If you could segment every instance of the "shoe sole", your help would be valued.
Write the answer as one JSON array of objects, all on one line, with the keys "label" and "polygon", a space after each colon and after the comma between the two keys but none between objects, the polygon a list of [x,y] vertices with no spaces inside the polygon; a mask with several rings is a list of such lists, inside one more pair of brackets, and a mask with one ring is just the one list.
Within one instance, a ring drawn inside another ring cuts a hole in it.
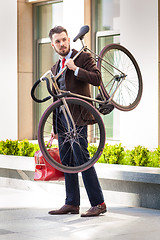
[{"label": "shoe sole", "polygon": [[98,215],[103,214],[107,212],[107,209],[104,210],[98,214],[96,215],[86,215],[85,214],[83,215],[82,213],[81,217],[91,217],[100,216]]},{"label": "shoe sole", "polygon": [[79,212],[68,212],[56,213],[52,213],[48,212],[49,215],[58,215],[71,214],[79,214]]}]

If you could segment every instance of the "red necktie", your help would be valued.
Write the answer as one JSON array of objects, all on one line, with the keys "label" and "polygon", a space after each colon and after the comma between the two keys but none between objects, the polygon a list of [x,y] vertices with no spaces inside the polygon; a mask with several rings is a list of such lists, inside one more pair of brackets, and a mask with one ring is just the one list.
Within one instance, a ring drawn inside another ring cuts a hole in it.
[{"label": "red necktie", "polygon": [[66,59],[64,57],[62,60],[62,70],[64,67]]}]

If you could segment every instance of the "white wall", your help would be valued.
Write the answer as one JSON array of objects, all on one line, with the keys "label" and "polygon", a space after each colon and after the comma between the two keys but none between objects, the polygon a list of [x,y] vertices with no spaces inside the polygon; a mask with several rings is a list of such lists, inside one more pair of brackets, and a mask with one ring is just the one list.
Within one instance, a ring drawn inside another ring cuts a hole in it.
[{"label": "white wall", "polygon": [[140,67],[143,79],[143,92],[142,99],[140,103],[136,109],[130,112],[121,112],[121,125],[120,129],[121,141],[124,145],[133,147],[140,144],[141,145],[150,148],[154,148],[158,146],[158,0],[121,0],[120,5],[121,33],[121,44],[127,47],[132,53],[135,57]]},{"label": "white wall", "polygon": [[8,138],[11,139],[17,139],[17,99],[17,0],[8,0],[3,2],[0,6],[0,140]]}]

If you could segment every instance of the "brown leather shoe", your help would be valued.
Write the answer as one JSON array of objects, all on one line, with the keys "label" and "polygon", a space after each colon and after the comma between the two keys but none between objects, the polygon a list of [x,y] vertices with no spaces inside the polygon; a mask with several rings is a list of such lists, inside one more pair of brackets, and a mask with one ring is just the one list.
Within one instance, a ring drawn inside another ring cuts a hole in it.
[{"label": "brown leather shoe", "polygon": [[69,205],[65,205],[63,206],[58,210],[53,210],[48,212],[48,214],[53,215],[68,214],[68,213],[73,214],[79,214],[79,206]]},{"label": "brown leather shoe", "polygon": [[81,217],[91,217],[101,215],[99,214],[107,212],[106,204],[104,203],[103,205],[99,205],[92,207],[87,211],[86,212],[81,214]]}]

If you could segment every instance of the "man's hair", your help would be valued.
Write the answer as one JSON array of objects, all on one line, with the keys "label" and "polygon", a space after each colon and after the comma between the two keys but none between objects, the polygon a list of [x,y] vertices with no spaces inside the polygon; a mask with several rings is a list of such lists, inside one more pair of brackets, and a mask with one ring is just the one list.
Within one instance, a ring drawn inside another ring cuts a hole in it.
[{"label": "man's hair", "polygon": [[49,35],[49,36],[52,42],[52,35],[55,34],[59,34],[63,32],[65,32],[68,37],[68,35],[67,31],[64,27],[60,26],[56,26],[50,30]]}]

